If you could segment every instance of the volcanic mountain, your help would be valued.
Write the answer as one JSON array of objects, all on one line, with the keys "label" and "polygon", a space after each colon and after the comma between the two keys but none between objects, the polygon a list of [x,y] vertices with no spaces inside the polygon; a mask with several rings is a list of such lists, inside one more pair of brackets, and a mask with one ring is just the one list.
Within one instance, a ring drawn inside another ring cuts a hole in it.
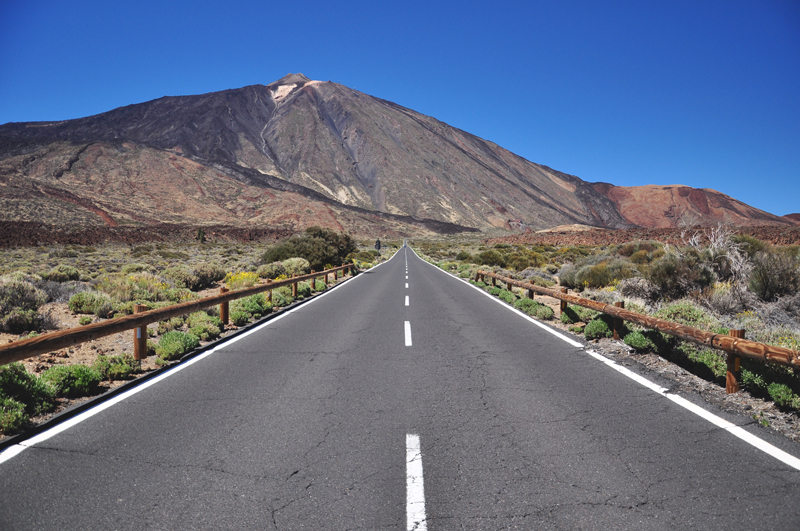
[{"label": "volcanic mountain", "polygon": [[11,123],[0,126],[0,221],[74,225],[143,226],[154,224],[264,226],[291,231],[318,224],[366,236],[471,231],[495,228],[541,228],[576,223],[607,228],[707,225],[722,221],[737,224],[796,224],[794,220],[762,212],[713,190],[684,187],[617,187],[603,183],[590,183],[522,158],[492,143],[406,108],[332,82],[313,81],[300,74],[290,74],[273,83],[195,96],[166,97],[84,118],[58,122]]}]

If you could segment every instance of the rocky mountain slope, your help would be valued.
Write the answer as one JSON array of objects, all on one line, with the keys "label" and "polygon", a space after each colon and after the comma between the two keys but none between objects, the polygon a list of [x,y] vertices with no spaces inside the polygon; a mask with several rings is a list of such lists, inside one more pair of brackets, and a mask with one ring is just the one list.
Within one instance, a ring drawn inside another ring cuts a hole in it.
[{"label": "rocky mountain slope", "polygon": [[331,82],[312,81],[301,74],[290,74],[275,83],[194,96],[167,97],[80,119],[57,122],[13,123],[0,126],[0,219],[7,221],[41,222],[62,225],[144,225],[160,223],[270,226],[290,231],[317,224],[365,235],[393,235],[505,228],[541,228],[576,223],[608,228],[677,226],[684,224],[795,224],[794,220],[759,211],[712,190],[678,187],[668,192],[645,187],[625,188],[582,180],[521,158],[497,145],[406,108]]}]

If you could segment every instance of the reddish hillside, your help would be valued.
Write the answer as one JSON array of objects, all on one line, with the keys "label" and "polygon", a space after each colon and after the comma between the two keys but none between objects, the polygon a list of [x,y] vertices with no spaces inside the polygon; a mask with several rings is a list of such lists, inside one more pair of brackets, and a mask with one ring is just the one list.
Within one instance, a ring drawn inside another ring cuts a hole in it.
[{"label": "reddish hillside", "polygon": [[595,189],[614,202],[619,213],[631,224],[646,228],[676,228],[695,225],[712,226],[721,223],[737,226],[783,225],[795,225],[794,221],[762,211],[712,189],[699,189],[681,185],[622,187],[604,183],[595,183]]}]

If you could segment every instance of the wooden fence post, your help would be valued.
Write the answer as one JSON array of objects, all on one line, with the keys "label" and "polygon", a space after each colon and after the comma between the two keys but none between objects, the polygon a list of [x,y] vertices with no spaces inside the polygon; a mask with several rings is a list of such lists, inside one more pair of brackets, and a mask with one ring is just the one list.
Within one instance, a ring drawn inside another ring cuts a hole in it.
[{"label": "wooden fence post", "polygon": [[[145,326],[134,328],[133,349],[134,360],[141,360],[147,358],[147,327]],[[147,306],[139,304],[135,304],[133,308],[133,313],[135,314],[143,312],[147,310]]]},{"label": "wooden fence post", "polygon": [[[271,288],[268,292],[267,290],[267,299],[271,304],[273,300],[273,298],[272,292]],[[271,279],[267,279],[267,284],[269,284],[273,282],[273,280]]]},{"label": "wooden fence post", "polygon": [[[741,357],[728,353],[727,358],[726,387],[726,393],[730,394],[738,392],[740,389],[740,369]],[[745,329],[732,329],[728,332],[730,336],[740,339],[745,339]]]},{"label": "wooden fence post", "polygon": [[327,288],[329,281],[329,274],[327,271],[327,269],[325,269],[324,279],[324,283]]},{"label": "wooden fence post", "polygon": [[[292,294],[293,298],[297,298],[298,287],[298,283],[296,282],[295,281],[292,285]],[[293,273],[292,278],[296,278],[298,275]]]},{"label": "wooden fence post", "polygon": [[[563,314],[567,309],[567,302],[561,299],[560,304],[560,313]],[[563,294],[567,294],[568,291],[567,288],[561,288],[560,291]]]},{"label": "wooden fence post", "polygon": [[527,291],[527,295],[531,300],[535,300],[534,293],[534,292],[532,289],[528,289]]},{"label": "wooden fence post", "polygon": [[492,286],[495,287],[497,286],[497,280],[493,275],[492,280]]},{"label": "wooden fence post", "polygon": [[[222,302],[219,306],[220,319],[222,322],[223,326],[229,324],[229,302]],[[219,293],[222,294],[226,293],[230,290],[226,287],[220,287]]]},{"label": "wooden fence post", "polygon": [[[618,317],[614,317],[613,324],[613,339],[617,340],[621,339],[620,334],[623,328],[624,324],[624,320]],[[624,309],[625,306],[624,301],[614,302],[614,306],[620,308]]]}]

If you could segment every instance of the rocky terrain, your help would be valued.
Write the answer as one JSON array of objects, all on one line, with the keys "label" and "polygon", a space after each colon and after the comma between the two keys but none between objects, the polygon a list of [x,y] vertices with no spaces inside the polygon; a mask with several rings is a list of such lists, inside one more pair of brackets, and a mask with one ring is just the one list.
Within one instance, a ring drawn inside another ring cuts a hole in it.
[{"label": "rocky terrain", "polygon": [[800,221],[792,216],[780,217],[761,211],[713,190],[685,187],[619,187],[604,183],[591,183],[524,159],[494,144],[420,113],[332,82],[313,81],[300,74],[290,74],[273,83],[195,96],[166,97],[84,118],[58,122],[11,123],[0,126],[0,223],[0,240],[20,222],[42,223],[41,231],[53,234],[76,227],[97,227],[113,236],[111,229],[156,226],[191,227],[203,225],[267,228],[275,233],[296,232],[314,224],[363,236],[401,236],[499,229],[532,230],[568,224],[610,228],[658,228],[715,224],[796,226]]}]

